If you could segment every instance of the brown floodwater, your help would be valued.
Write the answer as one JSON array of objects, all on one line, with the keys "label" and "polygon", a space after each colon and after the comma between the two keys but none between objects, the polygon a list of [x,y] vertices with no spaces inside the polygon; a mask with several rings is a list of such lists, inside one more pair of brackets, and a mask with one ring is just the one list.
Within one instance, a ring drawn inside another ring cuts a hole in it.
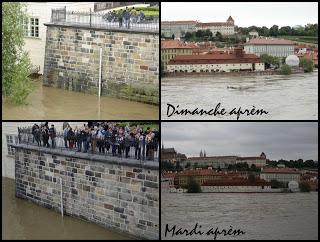
[{"label": "brown floodwater", "polygon": [[48,240],[52,239],[93,240],[97,239],[110,240],[123,240],[134,239],[125,235],[118,233],[88,222],[75,218],[67,216],[61,217],[60,214],[52,210],[42,207],[24,199],[16,198],[15,195],[14,180],[2,177],[2,240],[6,239],[29,240]]},{"label": "brown floodwater", "polygon": [[27,105],[14,105],[7,102],[3,102],[2,107],[2,115],[3,119],[10,120],[47,119],[55,120],[68,119],[118,119],[153,120],[159,119],[159,106],[108,97],[101,97],[99,98],[95,95],[86,94],[78,92],[74,92],[56,88],[43,86],[41,81],[35,81],[35,90],[31,93],[27,99]]}]

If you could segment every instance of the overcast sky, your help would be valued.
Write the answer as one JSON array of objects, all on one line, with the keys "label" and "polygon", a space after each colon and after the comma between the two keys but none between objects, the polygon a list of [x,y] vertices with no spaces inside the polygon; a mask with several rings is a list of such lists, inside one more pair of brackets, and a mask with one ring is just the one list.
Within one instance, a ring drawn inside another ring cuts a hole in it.
[{"label": "overcast sky", "polygon": [[258,2],[254,3],[246,2],[236,2],[232,3],[222,2],[211,3],[207,2],[163,2],[161,5],[161,21],[170,20],[196,20],[206,22],[225,22],[230,15],[234,18],[235,24],[241,27],[248,27],[253,25],[261,27],[263,26],[270,27],[275,24],[279,26],[286,26],[305,25],[309,23],[318,23],[318,2],[287,2],[283,3],[269,2]]},{"label": "overcast sky", "polygon": [[201,149],[206,151],[207,156],[224,155],[256,156],[261,154],[264,151],[268,159],[280,160],[281,158],[289,160],[291,159],[295,160],[300,158],[304,160],[311,159],[318,160],[318,127],[316,122],[261,122],[257,123],[249,122],[192,122],[162,122],[161,129],[162,144],[167,148],[174,147],[177,152],[186,154],[188,156],[199,155]]}]

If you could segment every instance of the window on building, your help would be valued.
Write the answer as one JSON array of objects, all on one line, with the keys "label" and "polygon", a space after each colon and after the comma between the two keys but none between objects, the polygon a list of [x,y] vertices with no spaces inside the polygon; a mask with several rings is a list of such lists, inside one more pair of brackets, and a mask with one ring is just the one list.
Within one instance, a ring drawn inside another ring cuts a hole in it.
[{"label": "window on building", "polygon": [[8,156],[14,156],[15,149],[9,145],[17,143],[18,139],[18,137],[14,135],[6,135],[7,142]]},{"label": "window on building", "polygon": [[23,21],[24,35],[27,37],[39,37],[39,18],[31,17],[29,18],[25,18]]}]

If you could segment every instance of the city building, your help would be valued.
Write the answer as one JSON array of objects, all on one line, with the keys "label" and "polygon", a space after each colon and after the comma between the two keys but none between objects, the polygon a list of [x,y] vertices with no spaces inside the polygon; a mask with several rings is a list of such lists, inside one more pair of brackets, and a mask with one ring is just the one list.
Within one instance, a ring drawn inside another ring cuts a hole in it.
[{"label": "city building", "polygon": [[260,58],[254,54],[245,54],[241,48],[235,48],[233,52],[225,53],[211,53],[203,55],[179,55],[170,60],[167,66],[167,71],[170,72],[223,72],[246,71],[264,71],[265,67],[264,64]]},{"label": "city building", "polygon": [[233,18],[230,15],[226,22],[216,22],[200,23],[200,22],[196,24],[196,31],[199,30],[205,30],[209,29],[212,33],[214,37],[219,31],[222,35],[234,35],[235,33],[235,26]]},{"label": "city building", "polygon": [[208,22],[204,23],[196,21],[162,21],[161,24],[161,34],[163,37],[170,38],[174,37],[175,38],[179,38],[184,37],[185,33],[188,32],[194,32],[198,30],[205,30],[209,29],[213,34],[215,36],[217,32],[219,32],[223,35],[234,35],[235,33],[235,26],[233,18],[230,15],[226,22]]},{"label": "city building", "polygon": [[280,190],[276,189],[277,190],[272,189],[270,183],[260,179],[258,178],[254,180],[256,181],[251,181],[246,178],[236,177],[232,177],[232,179],[226,178],[225,178],[218,180],[209,180],[203,183],[201,187],[202,192],[237,192],[235,193],[242,192],[273,192],[275,191],[280,192]]},{"label": "city building", "polygon": [[284,167],[286,168],[272,167],[268,167],[270,168],[265,168],[261,171],[260,178],[264,180],[269,182],[272,180],[276,180],[280,182],[287,183],[291,181],[295,181],[299,183],[300,182],[300,178],[301,176],[300,171],[296,170],[297,169],[290,168]]},{"label": "city building", "polygon": [[185,154],[177,153],[174,148],[164,148],[164,146],[162,146],[161,151],[161,161],[172,162],[170,163],[176,164],[178,162],[181,164],[179,165],[183,165],[187,158]]},{"label": "city building", "polygon": [[264,37],[260,37],[258,38],[254,38],[250,39],[246,44],[245,42],[244,49],[246,53],[249,53],[254,54],[258,56],[265,54],[278,57],[286,57],[294,54],[294,44],[292,41],[288,40],[269,37],[265,38]]},{"label": "city building", "polygon": [[262,152],[260,156],[254,157],[238,157],[237,159],[237,163],[247,163],[249,166],[250,168],[253,164],[254,165],[258,168],[260,168],[266,166],[266,155]]},{"label": "city building", "polygon": [[196,157],[189,157],[186,162],[188,165],[188,162],[191,167],[205,167],[209,166],[214,168],[217,169],[219,168],[224,169],[228,167],[230,165],[234,165],[238,163],[244,163],[246,162],[249,166],[254,165],[259,168],[266,166],[266,159],[267,161],[266,155],[262,152],[260,156],[255,157],[251,157],[229,156],[204,156]]},{"label": "city building", "polygon": [[43,75],[44,63],[45,52],[46,38],[46,27],[43,23],[49,23],[51,19],[51,15],[52,9],[64,8],[68,11],[89,11],[94,9],[94,2],[25,2],[25,7],[26,13],[28,17],[23,20],[25,38],[24,39],[25,44],[23,49],[28,52],[31,60],[32,67],[32,71]]},{"label": "city building", "polygon": [[164,70],[166,70],[167,65],[169,61],[173,58],[178,55],[191,55],[193,51],[193,50],[197,48],[197,46],[193,44],[189,44],[179,40],[165,40],[161,41],[161,60],[164,66]]},{"label": "city building", "polygon": [[258,32],[254,30],[255,31],[250,31],[249,33],[249,37],[253,38],[258,37],[259,37],[259,33]]},{"label": "city building", "polygon": [[180,38],[184,36],[186,32],[194,32],[196,31],[196,27],[197,21],[162,21],[161,24],[161,36],[168,38],[172,38],[173,36],[173,39],[178,38]]},{"label": "city building", "polygon": [[187,185],[191,177],[200,185],[209,180],[211,181],[223,179],[222,178],[225,174],[212,169],[198,169],[196,170],[185,170],[176,174],[174,179],[176,180],[174,182],[175,186],[182,187]]}]

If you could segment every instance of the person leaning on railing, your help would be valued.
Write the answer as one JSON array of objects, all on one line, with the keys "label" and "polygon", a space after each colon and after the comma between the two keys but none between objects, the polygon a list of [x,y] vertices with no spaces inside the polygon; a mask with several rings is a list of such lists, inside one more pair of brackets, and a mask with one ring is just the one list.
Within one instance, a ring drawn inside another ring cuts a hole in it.
[{"label": "person leaning on railing", "polygon": [[76,139],[75,134],[71,127],[68,129],[67,138],[69,144],[69,148],[72,149],[74,148],[74,146]]}]

